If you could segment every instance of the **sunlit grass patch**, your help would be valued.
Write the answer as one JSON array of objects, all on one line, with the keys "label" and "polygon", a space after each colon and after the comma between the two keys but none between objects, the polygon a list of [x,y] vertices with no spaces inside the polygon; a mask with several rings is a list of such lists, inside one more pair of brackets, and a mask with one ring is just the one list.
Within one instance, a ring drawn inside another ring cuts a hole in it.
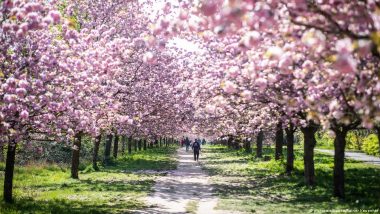
[{"label": "sunlit grass patch", "polygon": [[[70,171],[68,167],[52,165],[32,165],[20,167],[16,165],[14,181],[14,191],[15,203],[10,205],[0,202],[0,213],[125,213],[130,210],[143,209],[145,206],[143,199],[150,191],[156,179],[161,175],[157,174],[135,173],[140,170],[155,170],[160,171],[174,169],[176,168],[176,163],[174,158],[175,148],[170,147],[166,148],[157,148],[138,152],[129,156],[121,157],[113,162],[111,166],[102,166],[99,172],[92,171],[80,172],[78,180],[70,178]],[[1,173],[0,182],[3,182],[4,177]],[[3,185],[1,185],[0,190],[2,194]]]},{"label": "sunlit grass patch", "polygon": [[[242,151],[230,150],[224,147],[218,146],[210,146],[204,149],[203,154],[207,157],[203,163],[203,168],[209,172],[216,193],[219,197],[218,209],[226,210],[259,213],[307,213],[323,209],[375,209],[380,207],[380,168],[374,166],[351,160],[346,160],[345,164],[346,184],[346,200],[342,201],[332,197],[332,191],[333,181],[332,176],[333,160],[332,156],[320,153],[315,153],[315,165],[317,186],[313,189],[305,187],[303,177],[303,153],[300,147],[295,147],[295,168],[293,173],[290,177],[285,174],[285,160],[274,161],[274,149],[270,148],[264,148],[264,155],[269,157],[269,161],[256,158],[254,154],[248,154]],[[283,156],[286,157],[286,149]]]}]

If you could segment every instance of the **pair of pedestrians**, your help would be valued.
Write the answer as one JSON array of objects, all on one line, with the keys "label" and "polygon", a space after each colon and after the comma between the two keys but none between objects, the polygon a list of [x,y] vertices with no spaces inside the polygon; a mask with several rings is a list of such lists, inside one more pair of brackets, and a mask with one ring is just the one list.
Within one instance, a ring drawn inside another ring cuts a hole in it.
[{"label": "pair of pedestrians", "polygon": [[190,146],[192,148],[194,155],[194,161],[198,161],[199,158],[199,154],[201,149],[201,140],[199,139],[195,139],[195,140],[192,144],[189,138],[187,137],[181,141],[181,145],[185,144],[186,148],[186,152],[190,150]]}]

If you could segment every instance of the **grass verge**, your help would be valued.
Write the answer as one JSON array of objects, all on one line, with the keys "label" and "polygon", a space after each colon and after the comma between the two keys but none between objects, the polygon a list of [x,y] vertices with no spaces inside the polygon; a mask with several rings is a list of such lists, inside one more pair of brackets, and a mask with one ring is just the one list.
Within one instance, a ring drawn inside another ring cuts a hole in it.
[{"label": "grass verge", "polygon": [[[136,170],[170,170],[176,168],[176,163],[173,155],[177,149],[173,147],[167,148],[156,148],[138,152],[131,155],[127,155],[116,160],[109,166],[102,166],[100,171],[96,172],[87,169],[79,174],[80,180],[70,179],[70,169],[66,167],[61,167],[53,165],[35,166],[37,165],[18,167],[16,165],[14,181],[14,193],[15,203],[10,205],[0,202],[0,213],[99,213],[127,213],[135,209],[143,209],[145,206],[143,199],[151,190],[152,185],[159,175],[139,173],[135,173]],[[3,171],[0,171],[0,183],[3,183],[4,176]],[[1,185],[0,190],[2,195],[3,190]]]},{"label": "grass verge", "polygon": [[203,154],[206,157],[202,167],[209,172],[216,193],[220,199],[217,208],[223,210],[239,211],[243,212],[254,213],[320,213],[328,210],[332,210],[347,209],[352,211],[359,210],[379,210],[380,206],[380,168],[374,166],[351,160],[346,160],[345,164],[346,186],[346,199],[343,201],[332,197],[332,191],[333,181],[332,177],[333,157],[317,152],[315,155],[315,164],[317,185],[313,190],[304,186],[303,175],[303,166],[302,149],[298,148],[295,151],[295,169],[292,176],[288,176],[284,174],[285,160],[275,161],[273,156],[274,152],[273,148],[264,148],[264,155],[270,157],[271,161],[264,161],[255,158],[253,154],[248,154],[243,151],[230,150],[222,146],[210,146],[203,149]]}]

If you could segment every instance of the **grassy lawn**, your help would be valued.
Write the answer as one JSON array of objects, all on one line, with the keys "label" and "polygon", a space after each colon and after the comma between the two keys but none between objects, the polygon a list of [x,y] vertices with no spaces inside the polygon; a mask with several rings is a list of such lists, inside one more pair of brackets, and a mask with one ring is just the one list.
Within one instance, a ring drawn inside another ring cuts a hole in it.
[{"label": "grassy lawn", "polygon": [[[129,156],[122,157],[115,161],[110,166],[104,167],[98,172],[94,172],[88,168],[79,174],[80,180],[70,179],[70,169],[66,167],[61,167],[53,165],[15,167],[14,189],[15,203],[11,205],[7,205],[2,202],[0,204],[0,213],[128,213],[129,210],[144,208],[145,205],[142,199],[150,192],[155,180],[159,175],[139,173],[134,173],[135,170],[169,170],[177,168],[175,160],[172,156],[176,149],[172,147],[167,148],[158,148],[141,151]],[[1,195],[3,190],[4,166],[2,164],[0,173]]]},{"label": "grassy lawn", "polygon": [[320,213],[324,210],[331,209],[366,209],[380,209],[380,167],[377,167],[350,160],[346,160],[345,164],[346,186],[346,201],[340,201],[332,197],[332,191],[333,181],[332,177],[333,157],[326,154],[316,153],[315,158],[315,162],[317,186],[313,189],[308,188],[303,185],[303,169],[302,148],[296,148],[295,173],[291,176],[284,175],[284,161],[275,161],[273,156],[274,152],[273,148],[264,148],[264,155],[272,157],[270,161],[264,161],[255,158],[253,154],[248,154],[243,151],[230,150],[222,146],[208,146],[203,149],[203,154],[206,158],[204,159],[202,167],[208,171],[215,189],[216,193],[220,199],[217,208],[224,210],[232,210],[251,213]]}]

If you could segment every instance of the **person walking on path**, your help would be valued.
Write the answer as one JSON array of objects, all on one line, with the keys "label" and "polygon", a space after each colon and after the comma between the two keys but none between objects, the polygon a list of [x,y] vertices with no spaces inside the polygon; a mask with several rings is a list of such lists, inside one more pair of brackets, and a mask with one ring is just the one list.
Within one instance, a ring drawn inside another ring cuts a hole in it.
[{"label": "person walking on path", "polygon": [[180,143],[181,147],[183,147],[185,143],[185,138],[183,136],[182,139],[181,138]]},{"label": "person walking on path", "polygon": [[201,149],[200,142],[200,140],[196,139],[192,146],[192,149],[194,153],[194,161],[198,161],[199,157],[199,153]]},{"label": "person walking on path", "polygon": [[190,146],[190,141],[188,137],[186,137],[185,141],[186,151],[188,151]]}]

